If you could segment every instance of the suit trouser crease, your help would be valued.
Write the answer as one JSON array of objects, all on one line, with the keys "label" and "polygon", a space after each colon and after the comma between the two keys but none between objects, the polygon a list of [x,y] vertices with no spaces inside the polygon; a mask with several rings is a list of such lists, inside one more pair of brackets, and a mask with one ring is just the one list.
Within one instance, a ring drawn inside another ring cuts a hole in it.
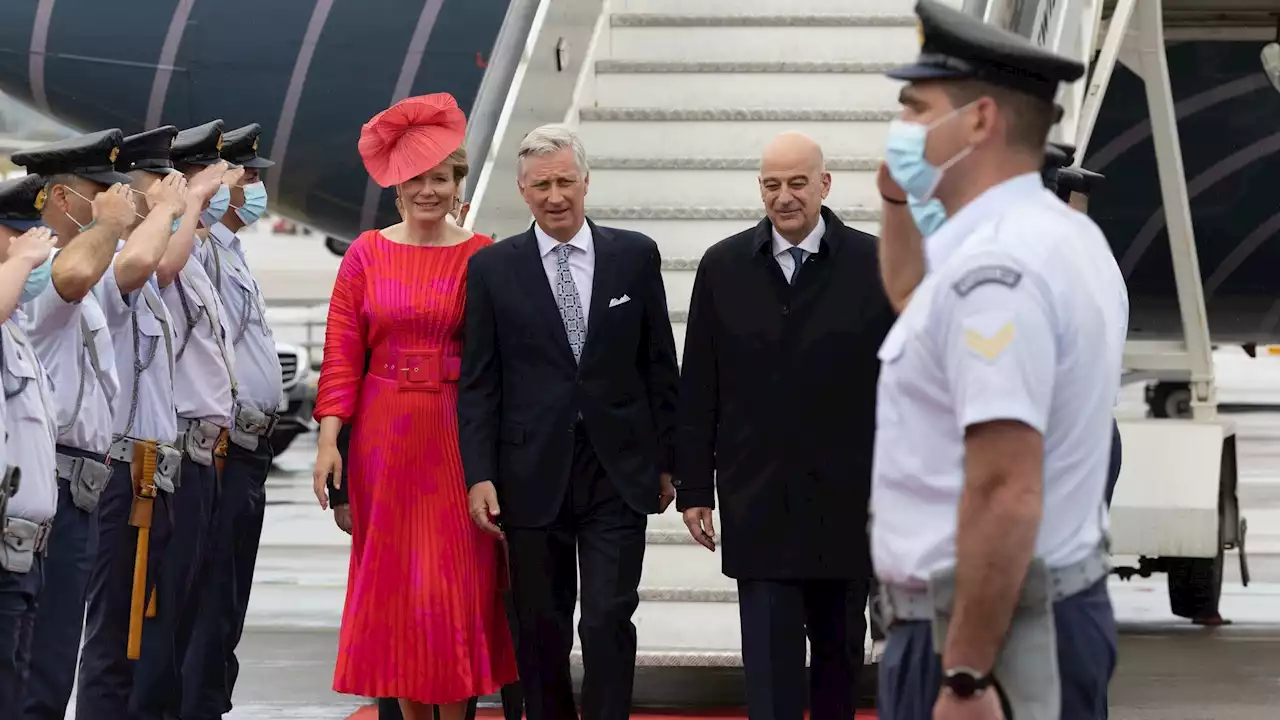
[{"label": "suit trouser crease", "polygon": [[569,486],[556,519],[544,528],[507,528],[515,616],[516,652],[529,720],[559,720],[576,717],[569,666],[573,642],[572,621],[577,590],[576,572],[581,570],[581,617],[579,625],[584,668],[582,709],[585,720],[622,720],[630,715],[637,641],[632,617],[639,603],[638,589],[643,561],[647,516],[630,507],[618,494],[579,423],[575,439]]},{"label": "suit trouser crease", "polygon": [[[1053,604],[1062,699],[1061,716],[1073,720],[1105,720],[1108,716],[1108,684],[1114,672],[1117,659],[1117,628],[1105,578],[1088,589]],[[929,621],[898,622],[891,627],[880,669],[878,703],[881,720],[930,720],[941,683],[941,665],[932,643],[932,630]]]},{"label": "suit trouser crease", "polygon": [[[58,505],[44,563],[44,580],[37,606],[30,668],[22,717],[26,720],[64,720],[73,690],[77,663],[84,626],[85,602],[89,579],[96,558],[98,543],[98,514],[86,512],[75,505],[68,479],[58,479]],[[56,452],[64,455],[101,460],[101,455],[59,445]]]},{"label": "suit trouser crease", "polygon": [[230,444],[223,471],[218,506],[212,522],[206,562],[197,588],[200,595],[200,611],[183,664],[183,719],[188,720],[216,720],[232,710],[231,700],[240,665],[234,652],[243,633],[265,513],[265,485],[272,461],[270,446],[264,439],[253,452]]},{"label": "suit trouser crease", "polygon": [[[792,581],[738,580],[744,670],[749,717],[765,720],[801,720],[808,705],[814,720],[846,720],[853,717],[857,696],[857,677],[862,664],[866,626],[861,609],[866,603],[867,581],[827,580]],[[806,699],[806,677],[805,660],[806,636],[811,652],[811,667],[808,673],[808,703]]]}]

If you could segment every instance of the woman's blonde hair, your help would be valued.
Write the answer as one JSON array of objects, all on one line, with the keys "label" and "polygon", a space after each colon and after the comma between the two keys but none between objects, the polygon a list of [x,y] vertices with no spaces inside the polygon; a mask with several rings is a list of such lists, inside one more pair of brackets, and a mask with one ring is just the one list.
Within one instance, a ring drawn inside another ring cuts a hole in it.
[{"label": "woman's blonde hair", "polygon": [[469,165],[468,158],[465,146],[461,146],[442,161],[444,163],[450,163],[453,167],[453,176],[456,182],[461,182],[469,174]]}]

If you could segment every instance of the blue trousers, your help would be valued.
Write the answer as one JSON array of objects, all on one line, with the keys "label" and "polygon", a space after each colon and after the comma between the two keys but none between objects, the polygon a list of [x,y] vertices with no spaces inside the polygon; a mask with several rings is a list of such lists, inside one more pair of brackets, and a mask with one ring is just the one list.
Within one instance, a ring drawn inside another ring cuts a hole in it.
[{"label": "blue trousers", "polygon": [[[1108,716],[1107,687],[1115,668],[1117,655],[1117,629],[1105,578],[1093,586],[1054,605],[1058,660],[1062,692],[1061,718],[1073,720],[1105,720]],[[883,720],[929,720],[941,686],[940,659],[933,646],[931,625],[927,622],[899,622],[891,627],[880,669],[878,696],[879,717]]]},{"label": "blue trousers", "polygon": [[[102,494],[99,505],[98,552],[90,575],[86,603],[85,631],[79,670],[76,715],[77,720],[121,720],[129,717],[135,662],[127,659],[127,645],[138,531],[128,524],[133,497],[130,463],[112,462],[113,474]],[[147,574],[148,587],[154,587],[172,528],[171,515],[173,500],[167,493],[160,493],[153,506]]]},{"label": "blue trousers", "polygon": [[249,451],[233,444],[229,446],[221,483],[221,495],[210,538],[210,557],[199,584],[201,610],[183,664],[183,700],[181,717],[185,720],[218,720],[232,709],[231,699],[240,666],[234,652],[242,634],[249,601],[265,510],[265,484],[272,460],[270,444],[263,437],[256,451]]},{"label": "blue trousers", "polygon": [[[22,716],[26,720],[63,720],[72,693],[83,628],[86,592],[98,545],[98,514],[84,512],[74,504],[68,480],[58,480],[58,506],[44,564],[44,583],[39,597],[25,705]],[[101,456],[61,445],[56,449],[60,454],[101,460]]]},{"label": "blue trousers", "polygon": [[43,558],[37,554],[29,571],[21,574],[13,573],[0,569],[0,712],[6,717],[20,706],[24,694],[30,659],[30,653],[37,608],[37,600],[40,593],[43,576]]}]

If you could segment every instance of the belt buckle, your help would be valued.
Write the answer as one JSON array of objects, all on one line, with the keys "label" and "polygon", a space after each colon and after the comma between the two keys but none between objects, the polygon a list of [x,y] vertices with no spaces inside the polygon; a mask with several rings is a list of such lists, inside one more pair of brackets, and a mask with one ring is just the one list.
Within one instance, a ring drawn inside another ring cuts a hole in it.
[{"label": "belt buckle", "polygon": [[407,351],[400,354],[400,362],[396,368],[398,374],[396,382],[400,390],[436,392],[440,391],[443,373],[442,354],[440,350],[423,350],[419,351]]}]

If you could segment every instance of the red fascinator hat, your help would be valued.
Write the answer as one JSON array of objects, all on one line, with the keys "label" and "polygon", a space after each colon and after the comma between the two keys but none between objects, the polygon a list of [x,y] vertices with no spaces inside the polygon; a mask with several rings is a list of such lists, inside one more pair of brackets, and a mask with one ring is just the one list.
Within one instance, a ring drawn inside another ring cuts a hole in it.
[{"label": "red fascinator hat", "polygon": [[379,186],[387,188],[406,182],[438,165],[464,143],[467,120],[452,95],[444,92],[405,99],[376,115],[363,126],[358,147],[368,173]]}]

